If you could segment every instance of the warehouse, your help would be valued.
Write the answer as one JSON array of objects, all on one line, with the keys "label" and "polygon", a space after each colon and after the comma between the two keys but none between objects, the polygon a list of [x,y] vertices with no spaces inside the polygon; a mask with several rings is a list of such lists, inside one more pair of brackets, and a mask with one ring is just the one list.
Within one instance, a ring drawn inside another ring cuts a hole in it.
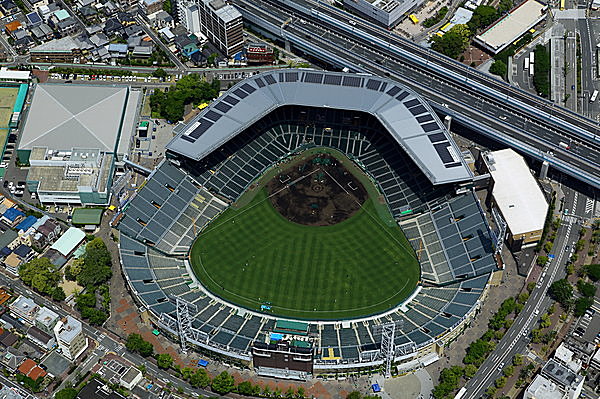
[{"label": "warehouse", "polygon": [[41,202],[46,204],[67,203],[89,205],[106,205],[110,199],[110,188],[115,165],[127,153],[135,126],[141,93],[128,87],[98,86],[59,84],[39,84],[35,88],[17,149],[19,162],[30,166],[27,179],[28,191],[37,193]]},{"label": "warehouse", "polygon": [[485,153],[483,157],[485,167],[491,176],[490,182],[491,186],[489,202],[499,210],[507,225],[507,242],[511,250],[516,251],[526,247],[535,245],[541,238],[548,209],[548,204],[536,180],[531,173],[523,158],[512,149],[506,149],[497,151]]}]

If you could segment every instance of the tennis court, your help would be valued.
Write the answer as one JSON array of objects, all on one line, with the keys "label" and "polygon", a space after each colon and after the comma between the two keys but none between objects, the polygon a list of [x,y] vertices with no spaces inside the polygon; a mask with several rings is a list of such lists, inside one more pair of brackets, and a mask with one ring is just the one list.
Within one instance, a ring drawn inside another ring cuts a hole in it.
[{"label": "tennis court", "polygon": [[[0,128],[4,128],[8,127],[11,118],[14,110],[14,106],[19,92],[19,87],[0,87]],[[5,142],[0,140],[0,144],[1,143]]]}]

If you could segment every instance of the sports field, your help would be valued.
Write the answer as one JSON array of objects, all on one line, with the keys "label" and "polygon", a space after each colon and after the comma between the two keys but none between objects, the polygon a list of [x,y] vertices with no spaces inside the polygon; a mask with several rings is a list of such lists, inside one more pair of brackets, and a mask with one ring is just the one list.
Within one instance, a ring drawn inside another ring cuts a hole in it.
[{"label": "sports field", "polygon": [[201,233],[191,249],[190,257],[192,266],[198,278],[213,293],[230,302],[258,311],[262,305],[271,306],[270,314],[288,317],[318,320],[355,318],[381,312],[397,305],[413,292],[419,280],[420,270],[415,254],[398,226],[386,224],[375,209],[372,199],[368,199],[357,213],[348,219],[333,226],[310,226],[293,223],[287,220],[273,208],[265,189],[261,189],[249,204],[239,209],[229,208]]},{"label": "sports field", "polygon": [[8,127],[13,111],[16,99],[19,91],[19,87],[0,87],[0,128],[4,128]]}]

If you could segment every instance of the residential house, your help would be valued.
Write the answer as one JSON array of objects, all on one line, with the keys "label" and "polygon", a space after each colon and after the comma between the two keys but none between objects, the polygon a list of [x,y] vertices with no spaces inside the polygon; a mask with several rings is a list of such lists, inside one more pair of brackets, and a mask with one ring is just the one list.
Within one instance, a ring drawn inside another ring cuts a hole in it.
[{"label": "residential house", "polygon": [[14,36],[15,40],[13,47],[14,47],[21,52],[24,52],[35,45],[34,41],[28,32],[23,29],[20,29],[15,32]]},{"label": "residential house", "polygon": [[17,342],[18,342],[19,337],[17,335],[6,329],[0,329],[0,344],[4,347],[11,347]]},{"label": "residential house", "polygon": [[102,27],[99,25],[90,25],[92,26],[87,26],[85,29],[86,33],[90,36],[103,31]]},{"label": "residential house", "polygon": [[34,325],[42,331],[48,334],[53,334],[53,329],[59,319],[59,315],[50,309],[46,307],[41,307],[34,321]]},{"label": "residential house", "polygon": [[137,24],[137,23],[134,17],[130,13],[126,12],[117,12],[117,18],[119,21],[124,27],[132,25]]},{"label": "residential house", "polygon": [[24,360],[25,360],[25,356],[21,355],[17,350],[11,347],[7,347],[0,355],[0,362],[6,369],[12,373],[14,373]]},{"label": "residential house", "polygon": [[90,21],[97,16],[98,12],[96,8],[92,6],[87,5],[81,8],[80,7],[79,12],[83,18],[87,21]]},{"label": "residential house", "polygon": [[111,1],[106,1],[104,4],[100,3],[96,4],[96,8],[106,16],[110,16],[115,15],[118,11],[119,10],[117,6]]},{"label": "residential house", "polygon": [[38,220],[35,216],[31,215],[29,216],[28,216],[19,223],[15,228],[21,234],[22,234],[35,224]]},{"label": "residential house", "polygon": [[174,42],[176,47],[180,52],[180,53],[186,57],[188,57],[199,50],[196,44],[195,40],[194,40],[188,36],[184,35],[180,35],[175,37]]},{"label": "residential house", "polygon": [[58,251],[52,248],[49,248],[43,255],[43,257],[48,259],[54,266],[61,267],[67,262],[67,258]]},{"label": "residential house", "polygon": [[123,31],[125,39],[126,38],[134,37],[144,35],[145,33],[143,29],[140,25],[136,24],[132,24],[134,25],[129,25],[125,27]]},{"label": "residential house", "polygon": [[5,0],[0,2],[0,10],[5,16],[12,15],[18,12],[20,10],[17,6],[13,1],[9,0]]},{"label": "residential house", "polygon": [[27,331],[27,337],[33,342],[38,345],[45,350],[51,350],[55,346],[56,342],[55,337],[50,335],[36,327],[32,325]]},{"label": "residential house", "polygon": [[22,259],[16,254],[12,251],[3,261],[4,266],[7,272],[8,272],[14,276],[18,276],[18,270],[19,268],[23,263]]},{"label": "residential house", "polygon": [[40,25],[43,21],[41,17],[38,13],[34,11],[26,15],[27,20],[28,24],[27,24],[29,28]]},{"label": "residential house", "polygon": [[95,49],[94,49],[90,52],[88,56],[92,61],[97,62],[103,61],[104,62],[110,60],[110,55],[107,48],[105,47],[99,47]]},{"label": "residential house", "polygon": [[166,40],[166,42],[170,44],[174,42],[175,36],[172,32],[168,27],[166,27],[161,29],[157,32]]},{"label": "residential house", "polygon": [[153,14],[163,9],[163,0],[141,0],[140,3],[140,7],[143,13],[147,15]]},{"label": "residential house", "polygon": [[16,20],[14,20],[4,26],[5,32],[10,36],[14,38],[15,32],[22,29],[22,25],[20,21]]},{"label": "residential house", "polygon": [[173,29],[175,26],[175,22],[172,16],[165,11],[162,10],[154,14],[148,16],[149,21],[154,28],[158,30],[167,27]]},{"label": "residential house", "polygon": [[0,221],[2,221],[11,227],[12,227],[16,226],[19,222],[25,218],[25,214],[22,211],[17,208],[10,208],[5,211],[0,218]]},{"label": "residential house", "polygon": [[35,381],[46,376],[47,374],[45,370],[38,366],[36,362],[28,358],[23,361],[23,363],[17,368],[18,372],[30,378]]},{"label": "residential house", "polygon": [[10,310],[17,318],[23,322],[28,325],[33,325],[33,322],[40,308],[32,299],[20,295],[16,300],[9,305]]},{"label": "residential house", "polygon": [[113,37],[118,35],[122,35],[124,27],[123,26],[119,21],[118,19],[114,18],[109,18],[109,19],[105,21],[103,30],[105,34],[109,37]]},{"label": "residential house", "polygon": [[75,2],[77,6],[79,9],[83,7],[92,5],[94,4],[96,0],[76,0]]},{"label": "residential house", "polygon": [[132,51],[131,55],[135,58],[148,58],[152,55],[153,49],[151,46],[135,46]]},{"label": "residential house", "polygon": [[52,29],[45,23],[43,23],[39,25],[34,27],[30,30],[33,37],[35,39],[39,41],[44,41],[51,40],[53,37],[54,33]]},{"label": "residential house", "polygon": [[29,0],[29,3],[34,7],[32,8],[37,9],[43,6],[48,6],[49,2],[49,0]]},{"label": "residential house", "polygon": [[128,48],[127,44],[118,44],[113,43],[109,44],[108,49],[109,53],[112,58],[126,58],[128,53]]},{"label": "residential house", "polygon": [[6,247],[10,248],[14,247],[19,240],[18,241],[19,236],[18,235],[14,230],[10,229],[6,229],[3,233],[0,234],[0,249],[2,249]]},{"label": "residential house", "polygon": [[70,16],[69,18],[59,21],[55,28],[59,31],[58,32],[62,34],[63,36],[70,35],[76,32],[78,28],[78,26],[75,19],[74,18]]},{"label": "residential house", "polygon": [[107,46],[110,42],[109,38],[108,38],[104,33],[100,32],[89,37],[89,41],[96,47]]}]

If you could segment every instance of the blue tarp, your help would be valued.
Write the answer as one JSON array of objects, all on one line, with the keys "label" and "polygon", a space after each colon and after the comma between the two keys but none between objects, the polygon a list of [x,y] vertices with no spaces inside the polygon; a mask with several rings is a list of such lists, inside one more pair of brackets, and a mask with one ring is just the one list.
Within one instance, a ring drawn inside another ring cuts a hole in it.
[{"label": "blue tarp", "polygon": [[270,337],[272,341],[273,340],[278,341],[283,339],[283,334],[277,333],[271,333]]},{"label": "blue tarp", "polygon": [[379,384],[376,383],[372,385],[372,391],[376,393],[381,391],[381,389],[379,385]]},{"label": "blue tarp", "polygon": [[205,360],[201,359],[199,360],[198,361],[198,366],[205,367],[209,364],[209,362]]}]

